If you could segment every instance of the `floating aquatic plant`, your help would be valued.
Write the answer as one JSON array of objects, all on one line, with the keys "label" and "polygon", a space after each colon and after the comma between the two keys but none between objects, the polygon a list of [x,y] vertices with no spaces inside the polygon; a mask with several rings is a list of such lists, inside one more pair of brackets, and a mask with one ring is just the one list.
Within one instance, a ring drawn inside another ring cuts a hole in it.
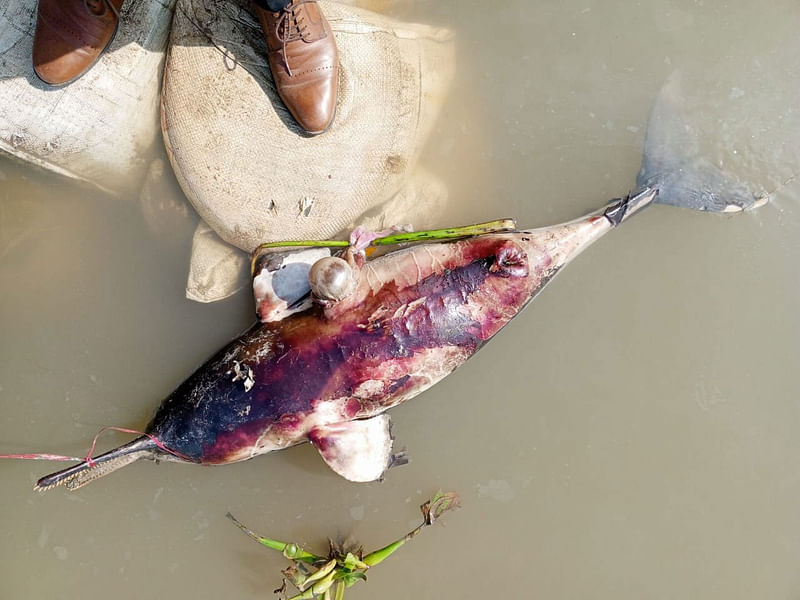
[{"label": "floating aquatic plant", "polygon": [[282,571],[284,577],[283,585],[274,592],[287,596],[287,583],[293,585],[299,592],[287,600],[304,600],[316,598],[323,600],[343,600],[345,589],[360,581],[366,581],[367,570],[382,562],[427,526],[432,525],[446,512],[459,507],[459,497],[453,492],[439,492],[430,500],[420,506],[424,522],[404,536],[382,548],[367,554],[360,549],[354,552],[342,550],[331,541],[328,556],[317,555],[307,551],[295,543],[285,543],[258,535],[245,526],[229,513],[227,515],[243,532],[263,545],[282,553],[292,564]]}]

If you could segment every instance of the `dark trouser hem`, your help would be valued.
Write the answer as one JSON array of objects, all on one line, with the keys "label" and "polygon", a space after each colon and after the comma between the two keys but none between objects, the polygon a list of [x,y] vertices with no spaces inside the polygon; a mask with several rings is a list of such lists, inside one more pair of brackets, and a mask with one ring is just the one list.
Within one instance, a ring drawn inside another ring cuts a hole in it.
[{"label": "dark trouser hem", "polygon": [[262,8],[271,12],[279,12],[289,4],[291,0],[253,0],[255,4]]}]

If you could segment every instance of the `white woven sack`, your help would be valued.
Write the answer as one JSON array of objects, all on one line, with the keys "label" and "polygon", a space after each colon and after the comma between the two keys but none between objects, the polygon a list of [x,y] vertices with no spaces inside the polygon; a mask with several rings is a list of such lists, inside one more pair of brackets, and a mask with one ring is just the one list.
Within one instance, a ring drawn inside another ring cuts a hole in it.
[{"label": "white woven sack", "polygon": [[140,179],[145,173],[146,152],[157,139],[158,127],[157,111],[160,72],[175,0],[128,0],[123,7],[119,29],[109,49],[86,75],[70,85],[60,88],[47,87],[35,75],[32,68],[32,44],[36,21],[37,0],[1,0],[0,5],[0,151],[22,160],[75,179],[84,180],[108,191],[119,192]]},{"label": "white woven sack", "polygon": [[413,24],[402,24],[375,13],[332,2],[319,2],[334,32],[340,55],[339,95],[335,120],[327,133],[308,138],[298,128],[274,90],[267,63],[263,35],[244,0],[179,0],[166,63],[162,99],[162,125],[167,151],[180,184],[202,218],[224,240],[248,252],[262,242],[291,238],[330,238],[369,210],[388,201],[406,184],[432,126],[453,73],[453,45],[450,31]]}]

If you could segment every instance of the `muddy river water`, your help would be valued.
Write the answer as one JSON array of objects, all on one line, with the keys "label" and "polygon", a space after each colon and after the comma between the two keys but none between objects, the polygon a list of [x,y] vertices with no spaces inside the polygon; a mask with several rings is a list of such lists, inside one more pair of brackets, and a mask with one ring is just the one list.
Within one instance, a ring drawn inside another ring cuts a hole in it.
[{"label": "muddy river water", "polygon": [[[787,599],[800,597],[800,382],[796,370],[800,364],[800,182],[795,182],[800,60],[798,5],[792,1],[587,0],[486,2],[441,0],[394,4],[390,9],[400,18],[449,26],[457,33],[458,75],[423,160],[450,188],[453,224],[511,216],[530,228],[576,217],[631,189],[639,167],[649,110],[662,84],[677,69],[688,76],[687,114],[709,156],[772,194],[770,203],[751,213],[719,216],[658,206],[647,211],[584,253],[472,361],[422,396],[392,411],[397,446],[407,446],[412,463],[390,471],[383,483],[351,484],[332,473],[309,445],[220,468],[140,462],[78,491],[32,492],[34,481],[60,464],[5,461],[0,466],[0,599],[269,598],[279,584],[283,558],[246,539],[224,516],[229,510],[254,530],[323,551],[328,537],[353,537],[369,548],[388,543],[419,522],[418,505],[440,488],[460,492],[464,508],[424,533],[347,594],[354,598],[640,598]],[[4,159],[0,173],[0,452],[52,452],[81,455],[104,424],[142,428],[163,397],[202,361],[252,321],[252,301],[246,292],[212,306],[189,302],[183,294],[195,216],[171,212],[159,226],[148,225],[134,193],[114,199]],[[109,432],[100,442],[104,449],[130,437]]]}]

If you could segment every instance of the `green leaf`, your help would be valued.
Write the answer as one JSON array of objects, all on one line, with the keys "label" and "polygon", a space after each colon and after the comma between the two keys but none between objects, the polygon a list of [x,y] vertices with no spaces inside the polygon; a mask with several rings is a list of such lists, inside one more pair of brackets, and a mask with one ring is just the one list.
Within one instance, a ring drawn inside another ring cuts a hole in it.
[{"label": "green leaf", "polygon": [[353,571],[357,569],[365,569],[369,566],[361,560],[359,560],[352,552],[348,552],[344,559],[342,564],[343,568],[349,571]]},{"label": "green leaf", "polygon": [[307,578],[304,583],[302,589],[317,582],[321,580],[327,576],[333,571],[337,564],[336,559],[332,559]]},{"label": "green leaf", "polygon": [[340,572],[336,575],[335,579],[342,582],[348,588],[360,581],[366,581],[367,577],[365,573],[356,571],[357,572]]},{"label": "green leaf", "polygon": [[309,589],[313,591],[314,595],[322,594],[326,592],[332,586],[335,581],[336,571],[332,571],[326,576],[313,584]]},{"label": "green leaf", "polygon": [[345,586],[339,583],[336,587],[336,592],[334,598],[334,600],[343,600],[345,588]]}]

